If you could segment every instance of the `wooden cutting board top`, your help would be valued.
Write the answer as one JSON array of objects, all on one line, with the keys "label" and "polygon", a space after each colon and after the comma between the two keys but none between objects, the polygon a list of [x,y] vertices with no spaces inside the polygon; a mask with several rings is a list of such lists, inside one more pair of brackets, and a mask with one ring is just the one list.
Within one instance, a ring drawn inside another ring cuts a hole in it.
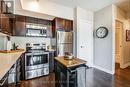
[{"label": "wooden cutting board top", "polygon": [[16,50],[9,50],[11,51],[5,50],[0,50],[0,53],[12,53],[25,51],[24,49],[18,49]]},{"label": "wooden cutting board top", "polygon": [[78,58],[74,58],[70,60],[67,60],[63,57],[55,57],[55,61],[56,60],[65,66],[69,68],[70,67],[77,66],[82,64],[86,64],[88,62],[86,61]]}]

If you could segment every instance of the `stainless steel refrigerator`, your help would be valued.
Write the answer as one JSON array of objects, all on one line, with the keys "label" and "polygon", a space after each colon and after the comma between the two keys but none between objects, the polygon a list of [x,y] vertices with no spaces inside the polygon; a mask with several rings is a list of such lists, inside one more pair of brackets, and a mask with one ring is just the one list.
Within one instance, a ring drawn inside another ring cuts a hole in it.
[{"label": "stainless steel refrigerator", "polygon": [[63,55],[67,52],[68,53],[72,53],[73,55],[73,31],[57,31],[57,39],[56,37],[57,41],[56,39],[57,43],[57,55],[60,56],[65,56]]}]

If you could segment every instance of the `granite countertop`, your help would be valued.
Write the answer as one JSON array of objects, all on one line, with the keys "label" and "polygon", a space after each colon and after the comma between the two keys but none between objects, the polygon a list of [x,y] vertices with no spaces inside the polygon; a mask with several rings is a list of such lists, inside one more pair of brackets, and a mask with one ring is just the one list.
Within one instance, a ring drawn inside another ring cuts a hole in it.
[{"label": "granite countertop", "polygon": [[86,64],[88,62],[81,59],[77,58],[73,58],[72,60],[68,60],[63,57],[55,57],[55,61],[56,60],[62,64],[66,67],[68,68],[71,67],[83,64]]},{"label": "granite countertop", "polygon": [[8,71],[8,70],[12,67],[13,63],[14,65],[17,60],[21,55],[21,54],[25,52],[26,51],[18,51],[20,52],[6,53],[0,53],[0,81],[3,77]]}]

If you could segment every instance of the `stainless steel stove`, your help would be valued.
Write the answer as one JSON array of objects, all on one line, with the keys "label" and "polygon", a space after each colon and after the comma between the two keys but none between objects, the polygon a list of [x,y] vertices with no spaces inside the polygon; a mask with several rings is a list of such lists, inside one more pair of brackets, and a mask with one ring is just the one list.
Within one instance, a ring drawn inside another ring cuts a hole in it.
[{"label": "stainless steel stove", "polygon": [[46,51],[46,45],[44,44],[39,44],[27,43],[26,46],[25,61],[25,79],[30,79],[41,76],[46,75],[50,74],[49,73],[49,52]]}]

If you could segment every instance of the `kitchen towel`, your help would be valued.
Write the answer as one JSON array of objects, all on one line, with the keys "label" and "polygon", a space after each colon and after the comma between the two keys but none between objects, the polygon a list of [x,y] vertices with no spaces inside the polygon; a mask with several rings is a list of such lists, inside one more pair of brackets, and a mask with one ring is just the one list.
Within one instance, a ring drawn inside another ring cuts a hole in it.
[{"label": "kitchen towel", "polygon": [[78,68],[77,69],[77,77],[78,87],[86,87],[86,81],[85,83],[86,79],[86,67],[80,67]]}]

